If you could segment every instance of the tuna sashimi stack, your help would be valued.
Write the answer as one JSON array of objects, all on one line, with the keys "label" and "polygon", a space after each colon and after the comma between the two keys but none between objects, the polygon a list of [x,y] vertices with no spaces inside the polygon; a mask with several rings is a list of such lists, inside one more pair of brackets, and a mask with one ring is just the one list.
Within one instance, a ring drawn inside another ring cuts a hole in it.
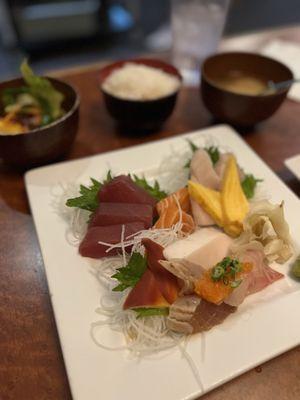
[{"label": "tuna sashimi stack", "polygon": [[[107,243],[111,245],[119,243],[122,238],[122,228],[124,231],[124,240],[138,232],[144,229],[148,229],[152,226],[154,209],[156,202],[154,198],[143,189],[135,184],[129,176],[120,175],[104,185],[99,191],[97,197],[99,201],[98,207],[92,215],[90,219],[88,230],[80,245],[79,250],[80,254],[87,257],[98,258],[115,255],[117,254],[117,249],[112,249],[107,253],[109,247],[102,243]],[[130,252],[130,246],[125,249]]]}]

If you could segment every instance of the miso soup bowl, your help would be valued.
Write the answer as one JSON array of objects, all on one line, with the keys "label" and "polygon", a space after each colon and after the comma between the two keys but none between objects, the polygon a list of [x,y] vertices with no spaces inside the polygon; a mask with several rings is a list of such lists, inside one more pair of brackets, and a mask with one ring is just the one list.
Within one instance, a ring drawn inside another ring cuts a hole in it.
[{"label": "miso soup bowl", "polygon": [[[80,99],[78,94],[72,86],[62,81],[52,78],[48,78],[56,89],[64,95],[64,100],[62,106],[65,111],[64,115],[50,124],[34,129],[28,132],[14,135],[0,135],[0,160],[7,164],[24,168],[45,164],[62,158],[70,149],[75,138],[78,128]],[[2,90],[6,88],[17,87],[24,85],[23,78],[19,78],[0,83],[0,99]],[[3,115],[4,111],[2,102],[0,101],[0,115]]]},{"label": "miso soup bowl", "polygon": [[229,52],[214,55],[206,59],[202,65],[201,76],[201,85],[200,89],[203,101],[208,110],[219,120],[239,126],[251,126],[268,118],[276,112],[286,97],[289,87],[276,92],[257,95],[253,95],[233,92],[222,87],[220,83],[220,79],[225,79],[231,74],[237,72],[245,76],[256,78],[263,82],[267,85],[268,81],[272,81],[275,83],[293,79],[293,75],[290,69],[283,64],[273,59],[258,54],[242,52]]},{"label": "miso soup bowl", "polygon": [[100,70],[99,77],[100,89],[102,93],[107,110],[113,119],[116,121],[118,125],[129,130],[138,131],[146,131],[158,129],[166,120],[170,116],[174,109],[179,89],[169,95],[152,100],[131,100],[117,97],[103,90],[102,86],[106,78],[114,71],[120,68],[127,63],[143,64],[163,71],[178,78],[182,83],[182,78],[179,72],[175,67],[160,60],[154,59],[132,59],[130,60],[124,60],[115,62],[106,66]]}]

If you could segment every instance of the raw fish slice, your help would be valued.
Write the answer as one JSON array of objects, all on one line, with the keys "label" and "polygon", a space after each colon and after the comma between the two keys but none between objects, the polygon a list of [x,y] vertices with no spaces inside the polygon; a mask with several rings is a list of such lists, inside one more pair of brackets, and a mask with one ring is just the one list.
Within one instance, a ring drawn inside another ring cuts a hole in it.
[{"label": "raw fish slice", "polygon": [[145,229],[149,229],[152,225],[153,215],[153,210],[151,206],[147,204],[123,203],[106,203],[104,202],[99,204],[99,206],[92,216],[89,226],[105,226],[110,225],[121,224],[131,222],[140,222],[144,224]]},{"label": "raw fish slice", "polygon": [[[227,163],[228,159],[234,154],[230,153],[220,153],[219,159],[215,165],[214,169],[215,169],[216,172],[220,179],[220,182],[222,182],[224,176]],[[244,179],[245,175],[242,169],[238,166],[238,169],[240,181],[241,181]],[[218,188],[221,189],[221,187]]]},{"label": "raw fish slice", "polygon": [[[180,219],[180,214],[178,210],[178,209],[174,211],[171,209],[167,209],[169,210],[162,214],[156,222],[154,226],[155,229],[160,229],[169,228],[175,225]],[[181,231],[187,234],[189,234],[193,232],[195,228],[194,220],[193,219],[190,215],[183,211],[182,210],[181,216],[181,220],[182,224]]]},{"label": "raw fish slice", "polygon": [[191,209],[195,225],[202,226],[202,227],[215,225],[215,222],[210,215],[203,210],[203,209],[195,200],[191,199]]},{"label": "raw fish slice", "polygon": [[157,203],[156,207],[159,217],[154,226],[154,228],[161,229],[165,228],[169,228],[176,224],[181,218],[182,224],[182,231],[186,233],[190,233],[194,231],[195,227],[194,221],[191,215],[187,214],[190,210],[190,205],[189,196],[187,188],[183,188]]},{"label": "raw fish slice", "polygon": [[178,278],[180,279],[181,289],[180,294],[188,294],[193,293],[197,282],[198,282],[207,271],[228,255],[233,240],[225,234],[214,228],[204,228],[183,239],[175,242],[165,248],[163,254],[167,261],[160,261],[161,265]]},{"label": "raw fish slice", "polygon": [[161,260],[160,263],[163,267],[176,277],[179,278],[180,286],[181,287],[180,294],[190,294],[194,292],[194,288],[195,282],[198,279],[202,276],[204,272],[204,268],[197,266],[199,265],[194,265],[185,261],[173,259],[169,261],[165,260]]},{"label": "raw fish slice", "polygon": [[191,163],[190,169],[191,175],[196,178],[197,182],[211,189],[219,190],[220,184],[220,178],[215,171],[211,159],[206,150],[202,149],[198,149],[194,154]]},{"label": "raw fish slice", "polygon": [[170,261],[173,259],[186,261],[190,263],[206,270],[213,267],[218,262],[228,255],[229,250],[233,240],[228,236],[217,229],[213,228],[204,228],[197,231],[185,238],[177,241],[166,247],[163,252],[165,259]]},{"label": "raw fish slice", "polygon": [[206,301],[202,299],[193,316],[190,322],[193,327],[193,333],[195,333],[209,330],[213,327],[217,325],[222,323],[229,315],[236,311],[237,308],[223,303],[219,305],[214,304]]},{"label": "raw fish slice", "polygon": [[284,275],[274,270],[266,264],[264,259],[264,255],[262,251],[256,251],[247,251],[241,259],[244,262],[254,263],[255,267],[250,275],[251,279],[248,291],[248,294],[252,294],[261,290],[270,284],[284,277]]},{"label": "raw fish slice", "polygon": [[98,198],[100,202],[130,203],[147,204],[154,207],[156,203],[156,199],[150,195],[142,188],[135,184],[129,176],[123,175],[119,175],[111,181],[103,186],[100,190],[98,194]]},{"label": "raw fish slice", "polygon": [[[209,156],[207,152],[203,149],[198,149],[194,154],[191,163],[190,172],[191,176],[191,180],[196,183],[199,183],[211,189],[220,189],[221,180],[215,171],[213,165]],[[191,199],[192,214],[196,225],[203,226],[207,226],[216,224],[211,217],[207,212],[203,210],[202,206],[198,204],[195,200]]]},{"label": "raw fish slice", "polygon": [[[79,247],[79,252],[82,256],[94,258],[99,258],[111,256],[115,255],[121,251],[120,249],[112,249],[111,251],[107,252],[105,251],[109,248],[105,245],[97,243],[100,241],[111,244],[116,244],[120,242],[122,233],[122,228],[124,225],[124,237],[125,239],[129,236],[134,234],[144,229],[144,224],[139,222],[130,223],[106,226],[94,227],[89,228],[86,234]],[[130,251],[130,247],[126,247],[126,251]]]},{"label": "raw fish slice", "polygon": [[173,303],[169,310],[169,314],[167,320],[167,325],[170,330],[177,332],[181,332],[187,334],[193,334],[193,327],[190,322],[191,321],[196,310],[201,301],[200,297],[193,295],[189,295],[191,296],[186,296],[178,298],[176,302]]},{"label": "raw fish slice", "polygon": [[147,261],[148,267],[152,272],[156,280],[161,293],[167,301],[171,304],[177,299],[179,288],[176,277],[164,268],[162,266],[159,261],[164,259],[163,252],[163,247],[153,241],[149,239],[143,239],[142,242],[146,250],[147,256]]},{"label": "raw fish slice", "polygon": [[[159,215],[172,205],[175,205],[178,209],[178,202],[181,207],[182,211],[184,211],[188,213],[190,210],[190,200],[188,190],[186,187],[180,189],[174,193],[163,199],[156,204],[156,208],[158,212]],[[175,199],[176,197],[177,201]]]},{"label": "raw fish slice", "polygon": [[211,270],[207,271],[195,284],[195,293],[203,299],[207,301],[218,305],[223,302],[227,303],[226,299],[230,297],[232,293],[239,289],[239,287],[235,288],[231,286],[231,282],[247,279],[253,268],[253,263],[242,263],[242,270],[234,275],[227,277],[227,282],[224,283],[223,279],[215,281],[211,278]]},{"label": "raw fish slice", "polygon": [[[191,202],[192,212],[194,220],[197,221],[197,225],[201,226],[205,226],[216,225],[216,223],[214,219],[204,210],[203,206],[199,204],[199,202],[194,199],[190,195]],[[192,175],[190,180],[194,183],[199,184],[198,180]]]},{"label": "raw fish slice", "polygon": [[281,279],[284,275],[274,270],[265,263],[264,259],[264,255],[262,251],[256,251],[247,251],[244,256],[240,258],[242,262],[252,263],[253,267],[252,271],[249,274],[243,281],[239,287],[235,289],[232,293],[224,302],[231,305],[236,306],[242,303],[246,296],[260,291],[277,280]]},{"label": "raw fish slice", "polygon": [[236,308],[226,304],[217,305],[208,302],[196,296],[184,296],[179,298],[170,306],[169,313],[167,320],[167,324],[168,328],[174,331],[186,334],[188,334],[206,331],[221,323],[232,313],[236,310]]},{"label": "raw fish slice", "polygon": [[168,307],[170,303],[168,303],[160,291],[159,286],[151,270],[147,268],[141,278],[138,282],[133,288],[128,295],[123,306],[124,309],[132,308],[145,307]]}]

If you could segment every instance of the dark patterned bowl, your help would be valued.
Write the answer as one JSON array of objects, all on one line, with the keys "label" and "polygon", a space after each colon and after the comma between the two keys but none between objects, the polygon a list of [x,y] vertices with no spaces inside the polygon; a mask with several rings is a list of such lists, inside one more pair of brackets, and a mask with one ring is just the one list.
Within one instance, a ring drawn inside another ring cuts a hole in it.
[{"label": "dark patterned bowl", "polygon": [[[34,129],[29,132],[16,135],[0,135],[0,158],[5,163],[22,167],[30,167],[45,164],[59,159],[65,155],[69,150],[75,138],[78,129],[80,97],[73,87],[66,83],[56,79],[48,78],[57,90],[64,94],[63,108],[67,112],[62,117],[51,123],[43,127]],[[6,88],[16,87],[24,85],[23,79],[19,78],[0,83],[0,96],[2,90]],[[0,114],[3,114],[3,105],[0,103]]]}]

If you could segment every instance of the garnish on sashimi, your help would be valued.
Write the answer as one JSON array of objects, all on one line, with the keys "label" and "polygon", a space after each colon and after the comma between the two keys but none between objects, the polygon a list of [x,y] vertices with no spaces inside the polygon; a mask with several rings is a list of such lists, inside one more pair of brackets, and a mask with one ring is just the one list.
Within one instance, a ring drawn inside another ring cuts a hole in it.
[{"label": "garnish on sashimi", "polygon": [[189,143],[194,155],[189,163],[190,180],[177,185],[178,189],[168,195],[156,181],[151,186],[146,179],[133,175],[121,175],[114,177],[109,173],[103,182],[93,180],[90,186],[80,186],[80,196],[67,201],[67,206],[81,208],[91,213],[86,225],[87,231],[79,247],[80,254],[87,257],[111,259],[113,265],[110,284],[115,283],[113,290],[115,296],[120,296],[120,312],[132,317],[127,333],[131,340],[142,335],[139,329],[132,334],[133,325],[142,327],[148,320],[146,341],[158,333],[151,330],[154,326],[164,330],[161,338],[171,331],[183,334],[189,334],[208,330],[219,324],[236,311],[246,297],[263,289],[282,278],[283,274],[271,268],[268,263],[274,261],[282,263],[289,259],[293,251],[288,226],[284,218],[283,205],[273,205],[268,202],[247,202],[253,197],[258,180],[251,174],[245,175],[232,153],[223,153],[215,146],[201,148]]},{"label": "garnish on sashimi", "polygon": [[195,293],[204,299],[215,304],[219,304],[227,298],[242,282],[244,276],[252,270],[253,266],[249,263],[241,263],[237,260],[226,257],[210,270],[205,273],[195,284]]}]

